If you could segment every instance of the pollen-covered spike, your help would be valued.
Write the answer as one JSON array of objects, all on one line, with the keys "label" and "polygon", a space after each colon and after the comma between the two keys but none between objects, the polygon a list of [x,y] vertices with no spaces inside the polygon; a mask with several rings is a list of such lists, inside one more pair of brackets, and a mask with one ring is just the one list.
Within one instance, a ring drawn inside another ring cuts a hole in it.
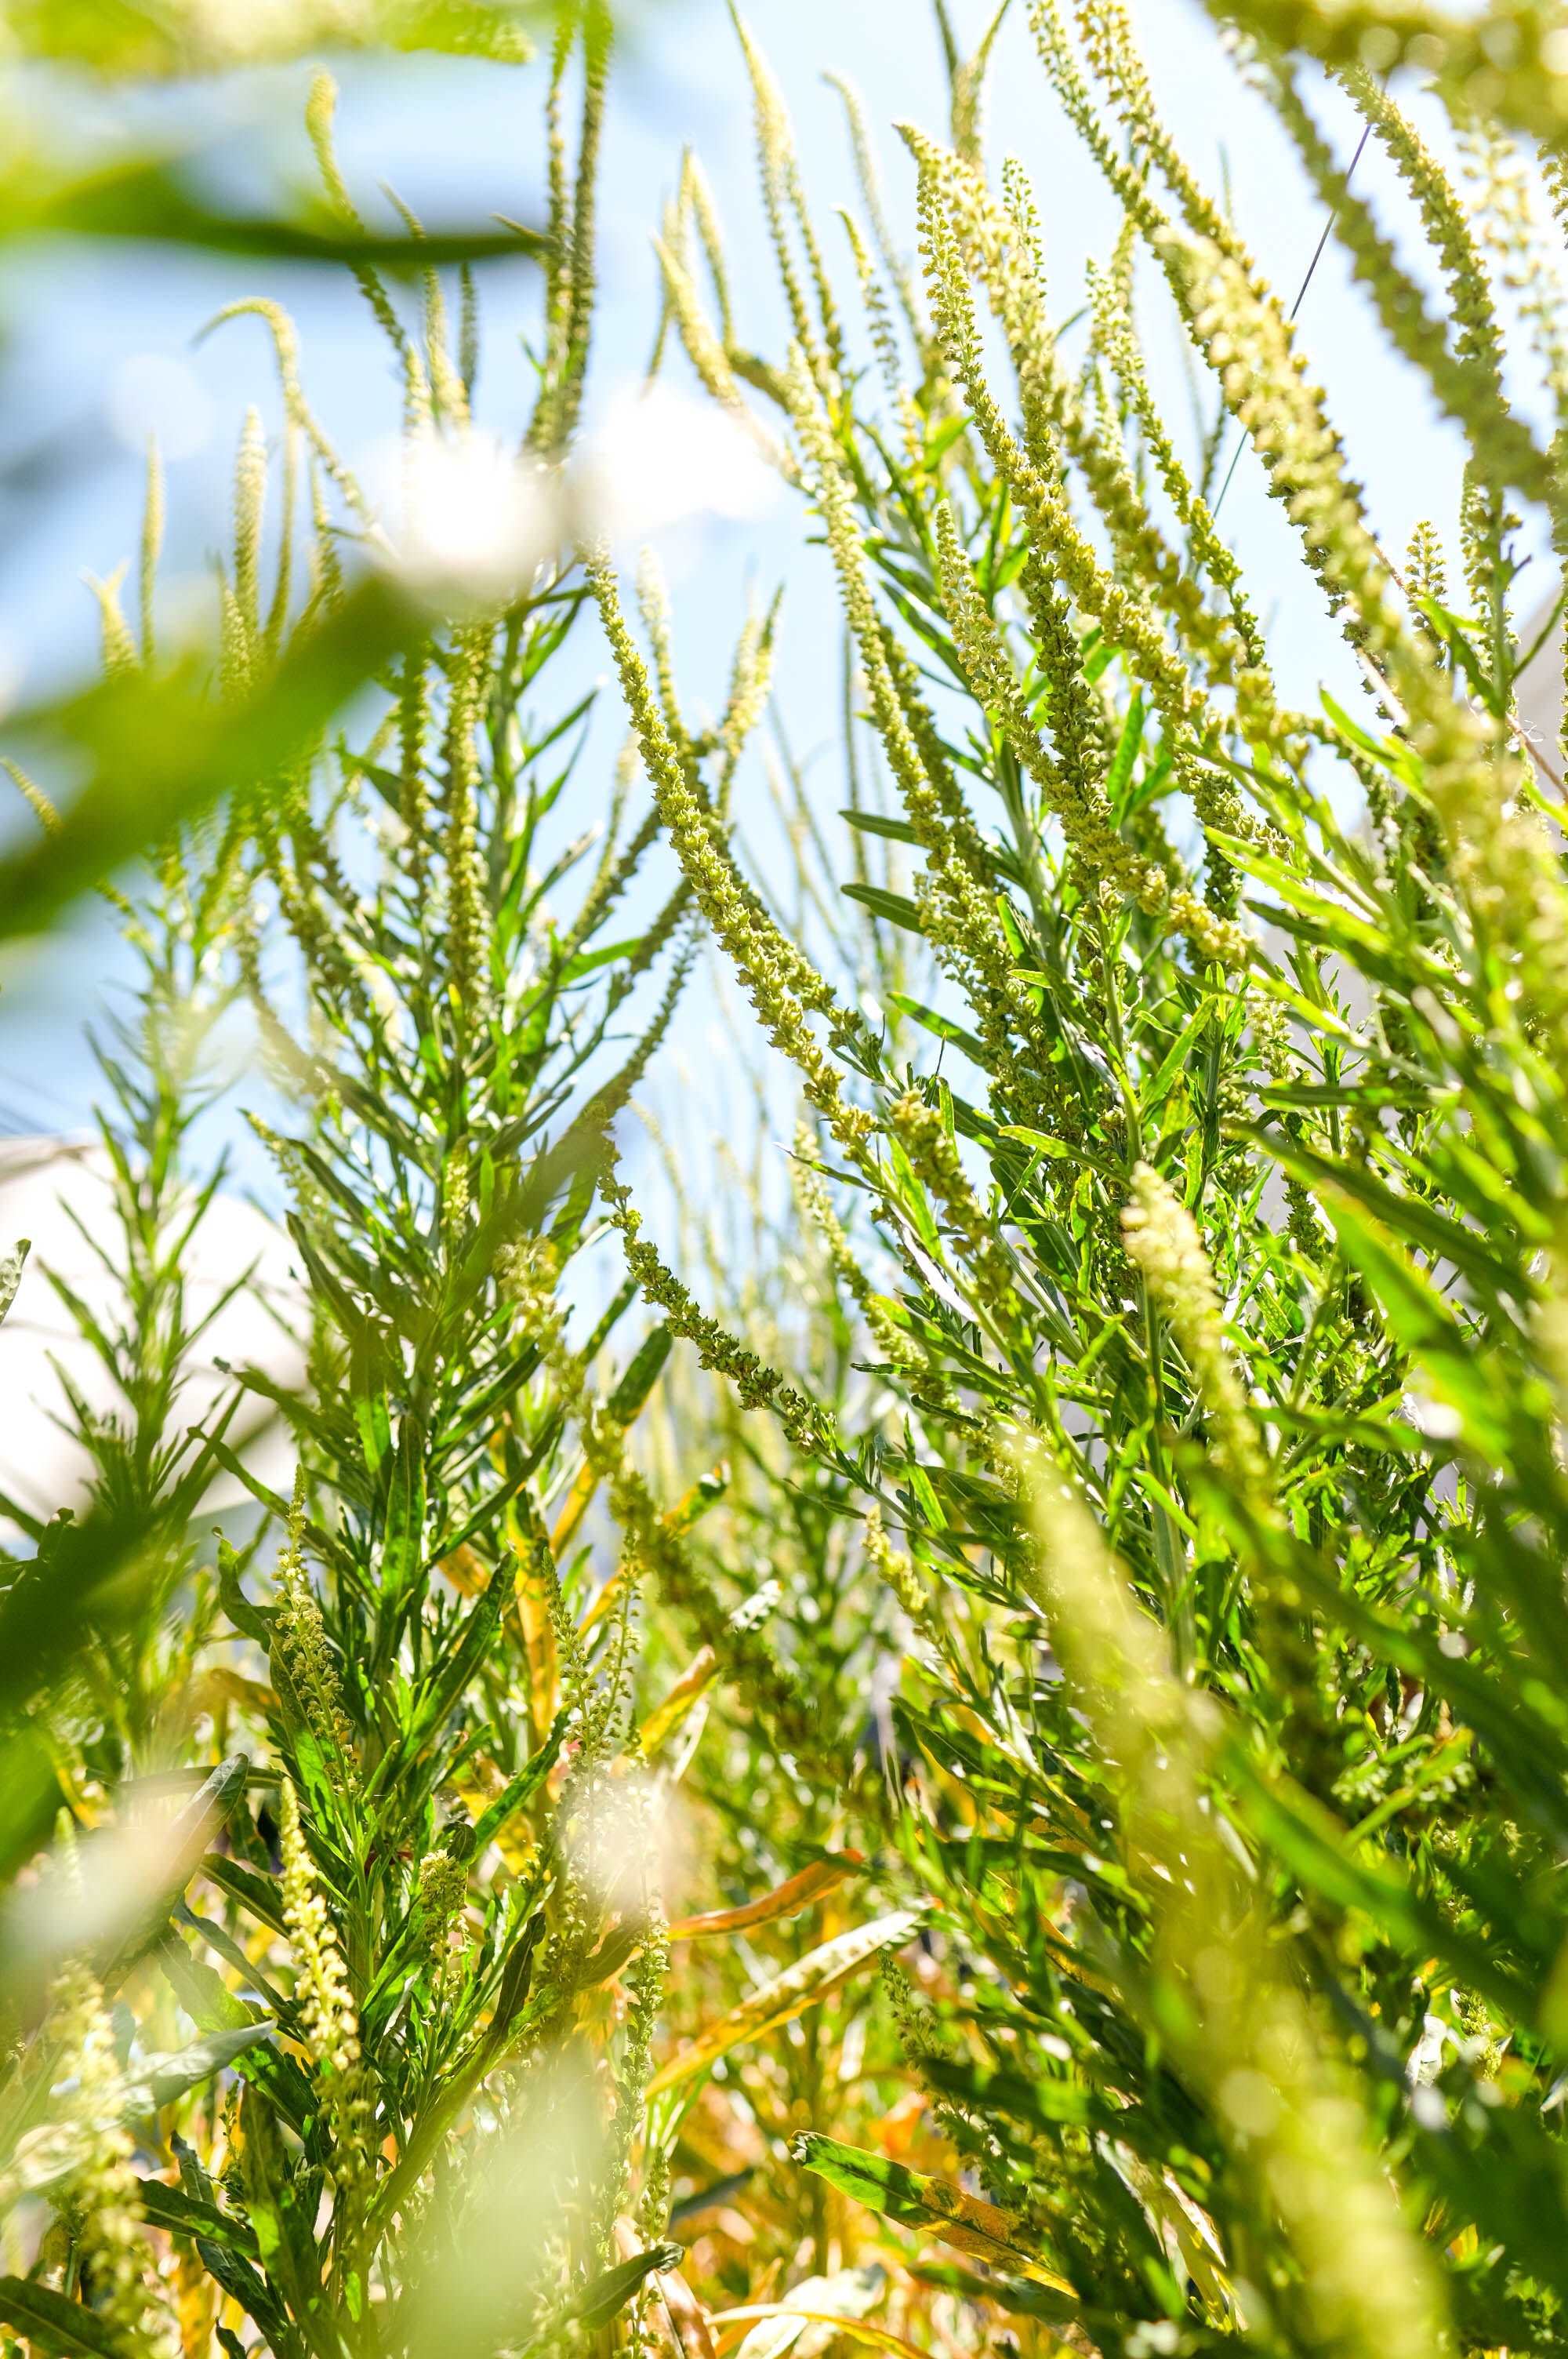
[{"label": "pollen-covered spike", "polygon": [[471,267],[465,262],[460,272],[460,299],[459,351],[459,366],[466,402],[470,412],[480,364],[480,317],[477,289]]},{"label": "pollen-covered spike", "polygon": [[124,615],[119,594],[129,567],[123,561],[106,581],[86,571],[81,578],[96,600],[100,609],[102,658],[105,671],[112,676],[139,669],[141,658]]},{"label": "pollen-covered spike", "polygon": [[1267,1486],[1268,1463],[1226,1335],[1222,1307],[1208,1257],[1193,1217],[1165,1180],[1146,1163],[1140,1163],[1133,1173],[1131,1194],[1120,1218],[1125,1247],[1173,1333],[1206,1407],[1216,1462],[1229,1481],[1255,1491]]},{"label": "pollen-covered spike", "polygon": [[924,353],[928,328],[920,312],[914,275],[908,260],[899,252],[887,220],[881,178],[860,92],[849,79],[831,72],[824,77],[838,94],[845,108],[860,192],[877,251],[885,271],[897,294],[916,347]]},{"label": "pollen-covered spike", "polygon": [[306,403],[299,378],[297,336],[291,318],[279,305],[265,298],[246,298],[223,307],[201,332],[204,338],[221,325],[247,315],[262,319],[272,340],[285,408],[297,421],[321,466],[364,523],[373,523],[373,509],[350,469],[343,462]]},{"label": "pollen-covered spike", "polygon": [[[795,338],[806,353],[817,384],[826,390],[830,371],[835,377],[842,374],[841,333],[825,268],[800,185],[792,129],[781,91],[756,40],[731,2],[730,14],[740,38],[752,87],[756,148],[764,206],[775,262],[789,308]],[[788,222],[792,215],[806,249],[807,267],[817,300],[817,318],[814,321],[792,249]]]},{"label": "pollen-covered spike", "polygon": [[235,603],[252,665],[260,647],[260,571],[267,471],[266,440],[259,411],[253,406],[247,409],[237,456],[234,481],[234,547],[232,582]]},{"label": "pollen-covered spike", "polygon": [[475,736],[480,723],[485,666],[491,644],[488,625],[469,625],[458,636],[450,680],[445,747],[445,855],[451,1010],[458,1028],[464,1032],[483,1022],[490,995],[489,911],[477,841],[478,761]]},{"label": "pollen-covered spike", "polygon": [[307,128],[327,197],[346,223],[360,229],[363,225],[341,171],[335,151],[333,130],[339,92],[337,83],[328,71],[319,69],[312,78],[305,112]]},{"label": "pollen-covered spike", "polygon": [[1011,0],[1000,0],[973,55],[960,66],[952,78],[951,132],[954,149],[967,163],[979,164],[981,151],[984,90],[992,50],[1011,5]]},{"label": "pollen-covered spike", "polygon": [[712,190],[701,163],[695,152],[688,147],[683,154],[680,192],[695,227],[708,266],[719,314],[719,333],[726,349],[733,340],[730,294],[721,227]]},{"label": "pollen-covered spike", "polygon": [[52,834],[58,832],[61,824],[59,812],[51,798],[10,756],[0,756],[0,766],[6,771],[31,809],[46,833]]}]

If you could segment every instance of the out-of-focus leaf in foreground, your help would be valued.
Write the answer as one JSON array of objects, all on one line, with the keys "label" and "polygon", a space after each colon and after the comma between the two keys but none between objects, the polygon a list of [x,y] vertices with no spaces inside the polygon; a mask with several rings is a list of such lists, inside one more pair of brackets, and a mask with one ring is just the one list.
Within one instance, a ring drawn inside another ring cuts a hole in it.
[{"label": "out-of-focus leaf in foreground", "polygon": [[10,237],[46,234],[178,245],[248,256],[407,270],[524,255],[537,259],[549,250],[543,234],[509,220],[413,235],[349,226],[315,205],[243,215],[211,202],[188,177],[188,158],[120,155],[81,172],[61,174],[36,154],[14,151],[0,179],[0,225]]},{"label": "out-of-focus leaf in foreground", "polygon": [[73,169],[61,169],[17,123],[8,123],[7,162],[0,172],[0,229],[5,236],[70,236],[73,238],[134,238],[164,245],[196,245],[221,255],[255,255],[280,262],[328,262],[379,269],[436,269],[454,262],[492,262],[523,254],[538,260],[550,247],[541,232],[508,219],[411,234],[348,224],[318,203],[287,203],[272,212],[236,212],[204,197],[190,169],[201,157],[118,153]]},{"label": "out-of-focus leaf in foreground", "polygon": [[293,0],[293,5],[261,5],[261,0],[175,0],[174,5],[139,6],[132,0],[12,0],[2,20],[12,42],[26,55],[83,65],[105,75],[162,78],[209,73],[293,57],[322,48],[444,51],[509,62],[524,62],[534,53],[528,27],[548,20],[545,7],[501,0]]},{"label": "out-of-focus leaf in foreground", "polygon": [[7,732],[13,743],[25,743],[37,767],[57,758],[87,771],[86,780],[58,827],[0,864],[0,939],[38,933],[69,897],[106,875],[144,846],[227,792],[255,787],[287,768],[362,684],[384,666],[410,635],[413,612],[398,587],[384,575],[371,574],[314,627],[297,636],[275,673],[256,691],[232,703],[211,698],[203,663],[189,658],[159,674],[119,673],[76,695],[16,714]]}]

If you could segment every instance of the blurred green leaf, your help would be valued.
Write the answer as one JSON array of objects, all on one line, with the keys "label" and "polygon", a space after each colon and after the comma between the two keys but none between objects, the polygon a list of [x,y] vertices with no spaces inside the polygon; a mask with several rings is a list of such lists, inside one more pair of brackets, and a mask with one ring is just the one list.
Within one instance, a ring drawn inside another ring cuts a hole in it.
[{"label": "blurred green leaf", "polygon": [[262,792],[312,747],[336,712],[417,631],[421,619],[388,577],[371,573],[335,608],[299,636],[273,675],[242,701],[221,704],[210,692],[205,664],[191,656],[167,672],[121,674],[69,698],[12,714],[5,734],[27,745],[37,767],[57,759],[86,774],[53,832],[0,862],[0,939],[38,934],[70,897],[108,876],[135,854],[227,793]]},{"label": "blurred green leaf", "polygon": [[31,2279],[0,2277],[0,2319],[51,2359],[143,2359],[139,2343],[85,2304]]},{"label": "blurred green leaf", "polygon": [[268,215],[240,215],[204,200],[189,174],[200,158],[165,159],[116,158],[90,172],[54,183],[39,159],[30,158],[0,178],[0,229],[11,238],[48,234],[180,245],[242,256],[414,272],[460,263],[524,256],[539,261],[550,253],[548,237],[518,223],[423,232],[419,236],[349,228],[319,207]]}]

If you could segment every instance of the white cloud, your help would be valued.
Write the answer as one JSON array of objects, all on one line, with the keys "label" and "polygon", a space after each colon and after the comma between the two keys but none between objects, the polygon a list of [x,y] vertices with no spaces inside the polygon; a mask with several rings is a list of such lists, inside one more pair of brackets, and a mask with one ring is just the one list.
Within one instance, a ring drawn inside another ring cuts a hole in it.
[{"label": "white cloud", "polygon": [[656,380],[651,386],[624,386],[611,397],[601,426],[588,440],[579,470],[584,500],[600,529],[616,542],[641,539],[667,527],[706,515],[740,522],[762,516],[774,501],[779,483],[741,425],[708,397],[695,397]]},{"label": "white cloud", "polygon": [[396,567],[416,587],[440,600],[455,595],[486,603],[503,598],[524,583],[561,535],[563,520],[557,487],[535,461],[516,455],[493,437],[475,432],[460,439],[435,434],[388,445],[376,454],[367,473],[383,514],[393,519],[386,532]]}]

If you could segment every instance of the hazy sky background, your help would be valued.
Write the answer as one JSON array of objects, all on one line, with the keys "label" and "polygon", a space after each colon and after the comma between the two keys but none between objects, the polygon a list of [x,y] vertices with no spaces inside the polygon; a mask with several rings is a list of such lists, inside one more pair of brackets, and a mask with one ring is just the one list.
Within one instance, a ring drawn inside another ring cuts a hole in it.
[{"label": "hazy sky background", "polygon": [[[96,614],[81,571],[108,571],[136,547],[145,429],[157,425],[169,452],[166,594],[175,607],[202,594],[226,529],[229,469],[247,402],[277,419],[268,344],[254,320],[193,342],[219,306],[248,292],[279,297],[297,320],[308,397],[351,460],[363,461],[395,428],[399,394],[378,333],[348,281],[331,271],[54,245],[6,268],[0,292],[11,342],[0,363],[0,434],[14,471],[0,496],[0,689],[29,695],[92,664]],[[687,141],[703,156],[728,232],[740,333],[757,350],[781,353],[784,329],[757,201],[749,92],[736,40],[719,0],[666,0],[647,8],[614,78],[601,196],[601,277],[589,419],[600,419],[643,375],[658,306],[649,238]],[[385,179],[433,226],[502,213],[539,218],[543,71],[419,56],[393,62],[332,61],[341,85],[340,150],[350,183],[373,212]],[[849,310],[853,278],[832,205],[855,199],[841,109],[824,70],[855,80],[880,140],[892,219],[913,248],[913,170],[890,125],[902,115],[945,132],[939,45],[924,0],[755,0],[751,17],[794,110],[803,175]],[[739,520],[699,517],[657,534],[675,591],[681,675],[692,697],[718,697],[748,584],[786,587],[778,695],[796,750],[821,749],[813,775],[827,810],[844,800],[834,749],[839,666],[837,603],[821,553],[806,548],[795,500],[781,489],[763,512]],[[1135,0],[1155,89],[1191,160],[1212,189],[1227,174],[1236,215],[1275,284],[1293,295],[1323,226],[1321,212],[1265,111],[1238,83],[1205,15],[1185,0]],[[1304,337],[1389,548],[1400,553],[1417,517],[1433,515],[1453,547],[1458,477],[1454,440],[1407,370],[1393,361],[1331,245],[1306,299]],[[92,902],[49,952],[0,968],[0,1127],[14,1133],[81,1129],[93,1093],[81,1027],[122,965],[108,917]],[[1056,316],[1078,309],[1086,255],[1108,253],[1116,222],[1103,189],[1054,103],[1016,0],[991,76],[989,151],[1018,154],[1035,182]],[[1320,679],[1354,698],[1355,667],[1296,561],[1294,540],[1248,452],[1226,502],[1224,527],[1246,556],[1287,695],[1312,702]],[[215,141],[213,168],[238,196],[310,174],[301,115],[310,66],[145,102],[149,119],[200,125]],[[521,263],[486,270],[481,415],[506,433],[524,417],[529,377],[516,342],[536,318],[536,280]],[[1156,323],[1152,339],[1167,411],[1190,448],[1190,408],[1170,331]],[[683,1067],[717,1071],[712,1003],[697,995],[677,1046]],[[600,808],[622,720],[609,712],[580,777],[584,819]],[[1357,179],[1414,252],[1391,172],[1368,154]],[[590,627],[576,659],[590,678],[604,661]],[[961,27],[973,38],[983,20],[975,0],[955,0]],[[1146,262],[1141,278],[1157,323],[1160,295]],[[1342,145],[1346,113],[1324,102]]]}]

